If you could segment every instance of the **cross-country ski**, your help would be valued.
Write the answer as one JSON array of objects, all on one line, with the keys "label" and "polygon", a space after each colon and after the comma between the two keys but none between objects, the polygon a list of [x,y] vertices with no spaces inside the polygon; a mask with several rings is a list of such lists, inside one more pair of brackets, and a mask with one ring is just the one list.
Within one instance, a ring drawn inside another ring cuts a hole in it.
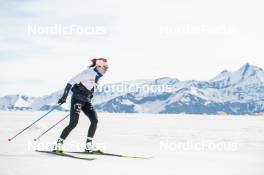
[{"label": "cross-country ski", "polygon": [[70,158],[84,160],[92,161],[90,160],[96,160],[96,158],[90,158],[82,157],[66,153],[62,152],[51,151],[37,150],[35,151],[37,152],[44,153],[53,155],[54,156],[58,156]]},{"label": "cross-country ski", "polygon": [[108,152],[98,151],[94,151],[90,152],[86,151],[66,151],[66,153],[75,153],[79,154],[96,155],[109,156],[118,157],[127,158],[142,159],[149,159],[153,157],[141,156],[134,156],[123,154],[107,153]]}]

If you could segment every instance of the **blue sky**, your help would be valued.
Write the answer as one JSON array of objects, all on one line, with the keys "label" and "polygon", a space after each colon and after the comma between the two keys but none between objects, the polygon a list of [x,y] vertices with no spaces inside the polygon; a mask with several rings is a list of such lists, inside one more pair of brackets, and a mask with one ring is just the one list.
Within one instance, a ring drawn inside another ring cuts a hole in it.
[{"label": "blue sky", "polygon": [[[242,2],[229,0],[218,1],[214,0],[202,0],[198,1],[190,0],[181,1],[163,0],[152,1],[148,0],[137,0],[133,1],[123,0],[114,0],[110,1],[102,0],[93,1],[87,0],[70,0],[66,1],[60,0],[16,0],[0,1],[0,86],[0,95],[21,93],[35,96],[48,94],[64,87],[68,80],[87,66],[92,57],[105,57],[109,59],[110,67],[109,73],[105,78],[104,83],[138,79],[147,79],[168,76],[184,80],[194,79],[199,80],[209,80],[225,69],[234,71],[247,62],[264,68],[264,54],[263,50],[264,42],[264,28],[262,2],[255,0]],[[62,27],[77,26],[84,28],[103,28],[104,32],[97,34],[80,34],[74,33],[70,35],[46,34],[33,34],[29,32],[29,27],[36,26],[40,28],[51,27],[57,24],[64,26]]]}]

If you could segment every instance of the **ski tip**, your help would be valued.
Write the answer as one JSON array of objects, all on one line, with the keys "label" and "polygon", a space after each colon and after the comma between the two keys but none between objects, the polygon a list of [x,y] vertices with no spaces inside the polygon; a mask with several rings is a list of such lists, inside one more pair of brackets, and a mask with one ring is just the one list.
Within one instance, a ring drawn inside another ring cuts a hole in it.
[{"label": "ski tip", "polygon": [[9,138],[8,141],[9,142],[12,140]]}]

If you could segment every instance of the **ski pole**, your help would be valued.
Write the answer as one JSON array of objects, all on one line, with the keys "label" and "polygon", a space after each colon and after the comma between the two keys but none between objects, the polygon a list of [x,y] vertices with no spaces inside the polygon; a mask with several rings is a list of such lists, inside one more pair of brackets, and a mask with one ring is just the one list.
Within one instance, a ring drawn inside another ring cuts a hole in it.
[{"label": "ski pole", "polygon": [[40,120],[46,116],[54,110],[61,106],[63,104],[60,104],[58,105],[53,108],[48,112],[44,115],[42,116],[38,119],[25,128],[21,131],[15,135],[11,138],[8,139],[8,141],[11,141],[26,130],[32,126]]},{"label": "ski pole", "polygon": [[51,127],[41,134],[36,138],[33,140],[36,141],[45,134],[49,131],[60,123],[65,119],[68,117],[69,117],[70,114],[67,115],[60,120],[58,122],[51,126]]}]

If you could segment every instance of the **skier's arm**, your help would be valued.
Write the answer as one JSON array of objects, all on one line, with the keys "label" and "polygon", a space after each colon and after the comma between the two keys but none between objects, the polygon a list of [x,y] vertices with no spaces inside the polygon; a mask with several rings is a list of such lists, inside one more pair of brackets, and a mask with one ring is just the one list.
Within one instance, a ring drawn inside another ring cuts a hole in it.
[{"label": "skier's arm", "polygon": [[59,99],[58,103],[61,104],[65,103],[70,90],[71,90],[72,86],[72,85],[68,83],[65,88],[64,91],[64,92],[63,96]]}]

